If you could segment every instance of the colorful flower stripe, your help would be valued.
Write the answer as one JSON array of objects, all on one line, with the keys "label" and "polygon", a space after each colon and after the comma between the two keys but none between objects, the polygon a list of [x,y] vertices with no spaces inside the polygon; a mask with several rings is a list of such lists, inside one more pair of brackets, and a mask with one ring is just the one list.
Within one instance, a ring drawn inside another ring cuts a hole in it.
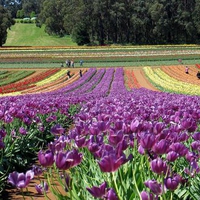
[{"label": "colorful flower stripe", "polygon": [[57,72],[51,76],[50,76],[47,78],[36,83],[36,86],[40,86],[54,81],[58,79],[62,76],[65,75],[66,77],[66,69],[61,69],[61,70]]},{"label": "colorful flower stripe", "polygon": [[[42,86],[38,86],[32,89],[21,92],[24,93],[41,93],[50,92],[66,87],[66,86],[71,84],[77,80],[79,79],[79,75],[78,71],[72,72],[71,76],[73,77],[69,78],[66,76],[61,77],[59,80],[52,82],[48,84],[46,84]],[[86,71],[86,70],[85,68],[83,71],[83,75]]]},{"label": "colorful flower stripe", "polygon": [[137,79],[136,78],[133,70],[124,70],[125,74],[125,79],[127,83],[126,83],[130,89],[135,88],[140,88],[141,87]]},{"label": "colorful flower stripe", "polygon": [[154,69],[150,67],[145,67],[144,70],[146,75],[155,86],[164,91],[179,93],[194,95],[200,95],[200,86],[184,82],[176,80],[165,73],[159,68]]}]

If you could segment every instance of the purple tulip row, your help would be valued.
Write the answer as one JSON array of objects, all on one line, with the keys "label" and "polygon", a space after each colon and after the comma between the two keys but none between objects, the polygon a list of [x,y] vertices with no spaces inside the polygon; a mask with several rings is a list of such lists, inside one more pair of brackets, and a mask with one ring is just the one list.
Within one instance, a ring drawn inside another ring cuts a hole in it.
[{"label": "purple tulip row", "polygon": [[[86,150],[89,151],[97,166],[102,173],[120,175],[120,170],[123,169],[124,177],[124,182],[120,183],[115,177],[111,182],[103,176],[97,184],[101,186],[85,187],[93,197],[103,199],[124,199],[128,198],[119,184],[124,185],[128,180],[130,186],[123,190],[131,191],[131,186],[137,188],[137,194],[130,193],[137,199],[147,200],[158,199],[161,195],[164,199],[168,199],[177,190],[183,187],[186,183],[191,184],[200,171],[199,165],[200,149],[200,108],[199,104],[200,100],[200,96],[190,96],[156,92],[144,89],[136,89],[131,92],[127,92],[124,85],[123,72],[122,68],[115,69],[107,69],[101,80],[91,92],[79,96],[79,101],[84,101],[80,112],[74,118],[74,128],[66,134],[61,125],[57,125],[52,132],[57,136],[54,142],[48,145],[48,150],[38,152],[38,158],[40,163],[43,167],[48,168],[54,165],[60,170],[74,170],[88,159],[83,156],[87,155]],[[40,112],[44,113],[55,112],[60,108],[64,114],[69,104],[65,105],[66,102],[72,103],[72,99],[65,95],[61,95],[61,89],[57,95],[31,96],[24,96],[19,99],[15,97],[11,97],[9,103],[4,100],[8,98],[0,99],[5,111],[7,112],[2,112],[2,119],[6,119],[4,115],[9,115],[8,119],[18,117],[20,109],[23,115],[34,116],[36,112]],[[24,174],[22,179],[23,185],[19,186],[19,182],[21,175],[13,172],[9,177],[9,182],[17,187],[22,188],[27,184],[32,176]],[[74,173],[65,175],[65,185],[68,190],[73,189],[69,184],[69,179],[73,179]],[[135,175],[131,174],[131,178],[125,178],[125,172],[133,168]],[[100,76],[94,76],[90,87],[94,84],[93,80],[99,81]],[[132,183],[139,176],[140,185]],[[110,92],[107,97],[103,96],[106,92]],[[24,106],[20,103],[23,99]],[[142,165],[144,170],[139,170]]]}]

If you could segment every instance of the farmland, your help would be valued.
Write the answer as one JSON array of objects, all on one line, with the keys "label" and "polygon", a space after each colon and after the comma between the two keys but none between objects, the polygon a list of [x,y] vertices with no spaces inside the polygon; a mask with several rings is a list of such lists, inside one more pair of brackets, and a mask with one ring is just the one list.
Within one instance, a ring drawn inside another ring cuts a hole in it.
[{"label": "farmland", "polygon": [[[9,199],[21,198],[28,199],[33,198],[86,200],[87,199],[131,199],[135,200],[158,199],[167,200],[172,199],[199,199],[200,195],[199,174],[200,118],[200,81],[195,74],[200,70],[198,64],[199,46],[173,46],[141,47],[87,47],[81,48],[73,47],[59,48],[40,47],[42,48],[24,47],[18,49],[14,47],[7,47],[0,50],[1,54],[0,73],[1,80],[0,91],[0,115],[1,119],[0,142],[1,151],[0,186]],[[75,60],[75,68],[59,67],[67,59]],[[185,65],[189,65],[189,74],[185,74]],[[79,60],[84,60],[83,66],[79,65]],[[71,72],[71,77],[67,77],[67,71]],[[78,75],[81,68],[83,76]]]}]

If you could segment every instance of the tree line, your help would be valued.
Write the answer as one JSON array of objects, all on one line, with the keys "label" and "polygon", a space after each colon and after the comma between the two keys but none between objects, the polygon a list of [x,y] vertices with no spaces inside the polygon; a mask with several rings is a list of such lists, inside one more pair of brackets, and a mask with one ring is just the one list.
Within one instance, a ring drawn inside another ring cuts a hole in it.
[{"label": "tree line", "polygon": [[21,12],[26,17],[34,12],[37,17],[37,26],[45,25],[45,30],[48,34],[62,36],[67,35],[71,35],[74,41],[79,45],[95,45],[118,44],[183,44],[192,43],[196,44],[200,43],[200,0],[17,0],[0,0],[5,9],[8,9],[12,16],[14,17]]}]

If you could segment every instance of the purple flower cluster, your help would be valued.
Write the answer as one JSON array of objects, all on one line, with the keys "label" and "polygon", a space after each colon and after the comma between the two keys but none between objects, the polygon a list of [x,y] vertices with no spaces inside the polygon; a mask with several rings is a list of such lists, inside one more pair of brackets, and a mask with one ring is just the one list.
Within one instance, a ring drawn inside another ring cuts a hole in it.
[{"label": "purple flower cluster", "polygon": [[[140,199],[147,200],[155,199],[167,192],[176,190],[180,185],[188,181],[189,177],[194,178],[200,171],[199,163],[200,141],[200,106],[199,108],[200,97],[165,93],[151,91],[143,88],[139,89],[135,89],[130,92],[127,91],[124,85],[123,68],[112,69],[102,70],[90,69],[81,79],[67,87],[54,92],[37,95],[22,96],[18,98],[14,97],[1,98],[0,118],[6,123],[11,123],[14,118],[20,118],[25,124],[36,123],[42,127],[41,122],[37,115],[39,113],[47,116],[47,122],[57,121],[56,114],[58,111],[67,115],[67,111],[69,107],[70,103],[81,103],[81,109],[79,113],[74,116],[74,126],[66,135],[63,124],[58,123],[50,129],[51,133],[57,136],[54,141],[48,145],[48,149],[44,151],[42,149],[38,154],[39,163],[44,167],[51,167],[54,163],[58,170],[71,170],[86,160],[83,152],[87,149],[103,174],[116,172],[125,166],[134,166],[134,161],[138,159],[145,160],[145,169],[149,170],[140,173],[148,174],[145,181],[141,178],[143,182],[143,187],[140,186]],[[118,199],[116,188],[112,189],[105,182],[99,186],[94,186],[87,189],[91,195],[97,198],[114,199]],[[10,182],[19,187],[18,180],[16,172],[10,178]],[[25,136],[26,131],[21,127],[19,132]],[[0,143],[3,139],[5,134],[0,132]],[[23,178],[24,184],[28,182],[29,178]],[[185,164],[176,164],[180,162]]]}]

